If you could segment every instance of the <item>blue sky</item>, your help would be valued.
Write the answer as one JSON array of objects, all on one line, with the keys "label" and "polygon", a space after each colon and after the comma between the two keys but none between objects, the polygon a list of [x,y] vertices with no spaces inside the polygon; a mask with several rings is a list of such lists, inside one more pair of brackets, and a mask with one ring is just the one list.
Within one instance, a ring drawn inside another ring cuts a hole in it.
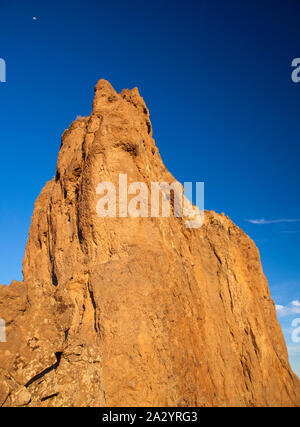
[{"label": "blue sky", "polygon": [[0,0],[0,55],[7,63],[7,83],[0,83],[0,134],[2,157],[0,172],[1,184],[0,215],[0,282],[8,284],[13,279],[22,279],[21,265],[34,202],[45,182],[53,177],[62,133],[76,116],[90,114],[94,86],[98,79],[107,78],[117,90],[138,86],[150,110],[155,139],[167,167],[179,181],[205,181],[205,208],[225,213],[253,238],[260,250],[263,267],[269,282],[272,295],[279,308],[279,316],[290,352],[290,361],[300,376],[300,345],[291,341],[291,321],[300,316],[297,303],[300,299],[299,249],[300,245],[299,154],[300,85],[291,81],[291,61],[300,55],[299,16],[300,8],[298,0],[259,0],[154,1],[150,2],[113,0],[108,2],[97,0],[48,1]]}]

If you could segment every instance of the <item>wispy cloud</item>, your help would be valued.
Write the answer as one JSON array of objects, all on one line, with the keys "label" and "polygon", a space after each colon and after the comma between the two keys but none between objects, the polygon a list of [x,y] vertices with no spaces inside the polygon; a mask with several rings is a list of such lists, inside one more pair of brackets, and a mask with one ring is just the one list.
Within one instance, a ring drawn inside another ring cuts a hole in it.
[{"label": "wispy cloud", "polygon": [[286,306],[280,305],[275,305],[278,316],[283,317],[292,315],[296,314],[300,314],[300,302],[297,300],[295,300],[290,303],[290,304]]},{"label": "wispy cloud", "polygon": [[300,222],[300,218],[292,219],[280,219],[266,220],[262,218],[263,219],[248,219],[245,221],[252,223],[252,224],[263,225],[269,224],[284,223],[293,223]]}]

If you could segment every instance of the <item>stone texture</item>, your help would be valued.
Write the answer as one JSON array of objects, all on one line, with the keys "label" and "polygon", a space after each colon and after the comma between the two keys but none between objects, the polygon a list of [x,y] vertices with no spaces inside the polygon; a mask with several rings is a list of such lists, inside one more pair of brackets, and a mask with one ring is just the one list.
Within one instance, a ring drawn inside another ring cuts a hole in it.
[{"label": "stone texture", "polygon": [[13,281],[9,287],[0,286],[0,315],[7,323],[7,343],[0,343],[0,406],[298,406],[300,402],[300,384],[290,367],[285,343],[262,269],[258,250],[250,238],[224,215],[206,211],[204,225],[198,229],[187,229],[182,218],[99,218],[96,212],[97,200],[96,187],[99,182],[109,181],[117,184],[120,172],[128,174],[128,182],[175,181],[165,167],[153,139],[148,110],[136,87],[117,94],[108,81],[100,80],[96,86],[92,113],[89,117],[79,118],[63,133],[55,177],[46,184],[35,204],[23,265],[24,282]]}]

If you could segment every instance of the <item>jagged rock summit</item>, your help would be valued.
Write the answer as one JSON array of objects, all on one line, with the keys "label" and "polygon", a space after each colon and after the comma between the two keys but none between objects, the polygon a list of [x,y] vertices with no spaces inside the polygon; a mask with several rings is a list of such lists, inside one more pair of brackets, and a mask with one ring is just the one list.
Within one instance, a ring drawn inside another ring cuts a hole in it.
[{"label": "jagged rock summit", "polygon": [[91,116],[78,119],[63,133],[55,177],[47,183],[36,201],[23,263],[23,282],[13,281],[10,286],[0,286],[0,317],[6,321],[6,342],[0,342],[0,406],[298,406],[300,402],[300,387],[298,379],[290,368],[286,347],[255,243],[227,217],[206,211],[204,225],[197,229],[187,229],[182,218],[119,218],[100,218],[96,211],[97,200],[96,187],[101,182],[117,182],[119,174],[127,174],[128,182],[175,181],[165,167],[153,139],[148,110],[137,89],[123,90],[119,95],[106,80],[100,80],[96,86]]}]

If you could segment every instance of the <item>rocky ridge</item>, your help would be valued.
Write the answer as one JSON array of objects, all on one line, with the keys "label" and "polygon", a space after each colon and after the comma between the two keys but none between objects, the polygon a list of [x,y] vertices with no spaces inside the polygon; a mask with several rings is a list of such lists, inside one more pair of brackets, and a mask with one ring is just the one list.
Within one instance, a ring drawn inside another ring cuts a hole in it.
[{"label": "rocky ridge", "polygon": [[13,281],[10,286],[0,286],[0,317],[6,321],[7,342],[0,344],[0,406],[300,406],[300,382],[290,368],[286,346],[262,268],[258,250],[252,240],[227,217],[213,212],[205,212],[204,226],[197,229],[187,229],[182,218],[98,218],[96,207],[99,196],[95,193],[98,182],[117,182],[120,173],[128,175],[128,182],[173,182],[174,178],[165,168],[153,139],[149,112],[137,89],[123,90],[119,95],[106,80],[100,80],[96,86],[92,113],[89,117],[79,118],[63,133],[55,177],[47,183],[36,201],[23,263],[23,282]]}]

